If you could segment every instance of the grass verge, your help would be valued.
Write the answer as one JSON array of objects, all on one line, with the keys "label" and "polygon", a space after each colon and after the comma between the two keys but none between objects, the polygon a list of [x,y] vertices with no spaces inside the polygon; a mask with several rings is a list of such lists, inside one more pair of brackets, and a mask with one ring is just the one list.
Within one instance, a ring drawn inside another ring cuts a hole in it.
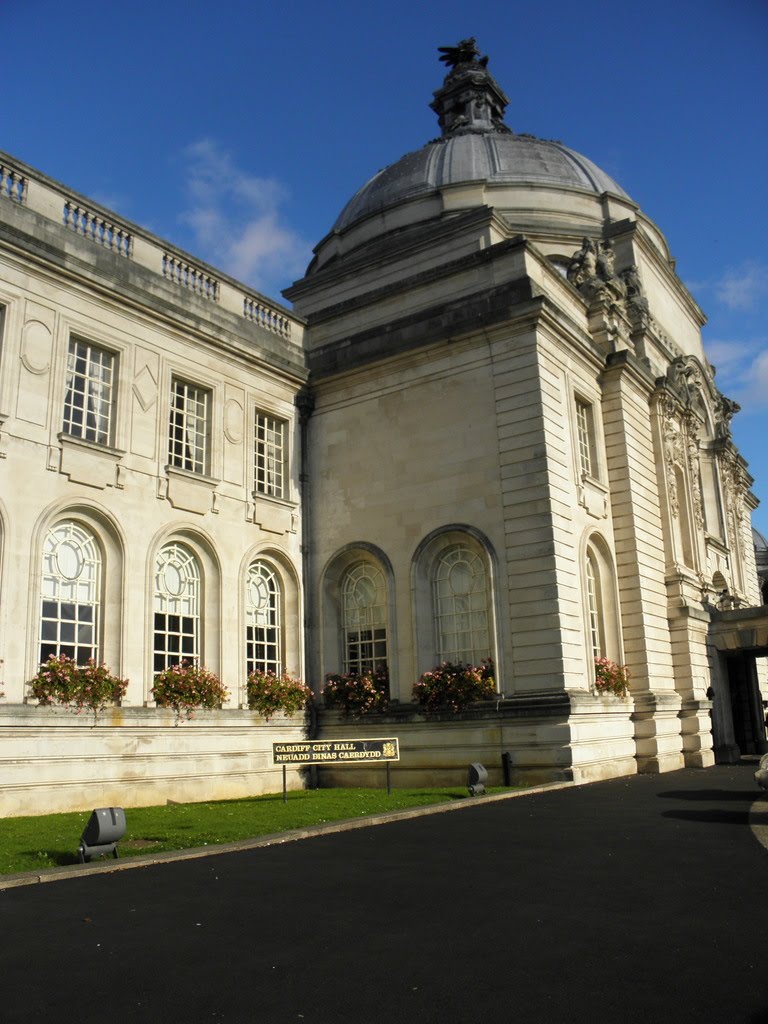
[{"label": "grass verge", "polygon": [[[291,791],[285,804],[281,793],[236,800],[158,806],[126,809],[127,832],[119,847],[120,857],[126,857],[234,842],[329,822],[468,798],[467,790],[458,787],[441,789],[396,789],[390,797],[384,789],[328,789]],[[0,825],[0,874],[23,872],[77,863],[76,852],[80,837],[91,813],[90,809],[82,811],[31,817],[5,818]]]}]

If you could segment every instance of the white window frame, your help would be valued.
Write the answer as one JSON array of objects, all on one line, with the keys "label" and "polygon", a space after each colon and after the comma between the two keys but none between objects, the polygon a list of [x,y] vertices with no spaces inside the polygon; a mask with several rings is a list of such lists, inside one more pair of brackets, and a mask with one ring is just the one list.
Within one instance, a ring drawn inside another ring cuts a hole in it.
[{"label": "white window frame", "polygon": [[459,542],[443,548],[434,560],[431,580],[433,600],[437,660],[480,664],[483,659],[491,656],[491,609],[487,567],[481,554],[465,543]]},{"label": "white window frame", "polygon": [[599,564],[592,550],[588,548],[586,557],[585,568],[587,595],[587,609],[589,629],[589,635],[593,657],[597,659],[606,656],[606,646],[603,601],[603,590]]},{"label": "white window frame", "polygon": [[76,336],[71,336],[68,344],[65,394],[62,431],[66,435],[107,447],[112,443],[117,369],[117,355],[108,349]]},{"label": "white window frame", "polygon": [[288,421],[256,408],[254,420],[254,493],[261,495],[281,499],[287,498],[288,464]]},{"label": "white window frame", "polygon": [[155,559],[152,633],[153,675],[183,661],[192,664],[199,663],[201,648],[201,571],[197,555],[184,544],[172,540],[161,548]]},{"label": "white window frame", "polygon": [[171,379],[169,414],[168,449],[168,467],[207,476],[210,469],[210,449],[212,394],[210,389],[187,381],[174,374]]},{"label": "white window frame", "polygon": [[250,675],[252,671],[271,672],[279,676],[282,671],[282,611],[283,593],[280,579],[274,569],[267,562],[256,558],[248,567],[245,584],[246,630],[246,674]]},{"label": "white window frame", "polygon": [[342,660],[344,673],[373,674],[380,665],[388,666],[388,600],[386,579],[382,570],[371,562],[361,561],[349,567],[344,574],[341,585]]},{"label": "white window frame", "polygon": [[578,458],[580,471],[583,476],[598,480],[600,476],[597,454],[596,429],[595,421],[594,404],[579,395],[575,395],[575,411]]},{"label": "white window frame", "polygon": [[100,644],[102,585],[102,559],[98,542],[93,532],[74,520],[64,520],[55,524],[48,530],[43,545],[43,551],[38,653],[40,663],[47,661],[49,656],[65,654],[80,664],[86,664],[89,659],[100,661]]}]

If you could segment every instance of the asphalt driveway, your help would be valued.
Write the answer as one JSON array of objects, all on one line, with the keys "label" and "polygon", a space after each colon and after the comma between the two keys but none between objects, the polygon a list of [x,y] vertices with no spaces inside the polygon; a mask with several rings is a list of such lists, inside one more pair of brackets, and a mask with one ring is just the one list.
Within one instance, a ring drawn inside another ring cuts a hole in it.
[{"label": "asphalt driveway", "polygon": [[[226,855],[0,891],[0,1022],[15,1022],[261,1022],[331,1024],[591,1022],[759,1024],[768,1020],[768,853],[749,828],[749,807],[760,794],[751,778],[755,766],[739,765],[617,780],[489,804],[480,801],[463,810]],[[758,814],[768,823],[768,799],[762,798]]]}]

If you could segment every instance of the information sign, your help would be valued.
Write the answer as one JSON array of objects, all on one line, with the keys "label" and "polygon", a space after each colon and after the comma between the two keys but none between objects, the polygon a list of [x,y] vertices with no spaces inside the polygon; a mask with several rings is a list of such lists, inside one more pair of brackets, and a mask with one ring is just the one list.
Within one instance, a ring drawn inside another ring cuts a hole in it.
[{"label": "information sign", "polygon": [[273,764],[278,765],[324,765],[399,761],[399,746],[397,738],[375,738],[371,739],[318,740],[281,743],[273,743]]}]

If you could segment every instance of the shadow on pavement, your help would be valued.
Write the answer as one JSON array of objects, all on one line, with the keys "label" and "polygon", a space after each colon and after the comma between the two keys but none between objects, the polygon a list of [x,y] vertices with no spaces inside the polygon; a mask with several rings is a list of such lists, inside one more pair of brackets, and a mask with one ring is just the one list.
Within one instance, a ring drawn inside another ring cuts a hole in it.
[{"label": "shadow on pavement", "polygon": [[732,791],[715,789],[703,790],[672,790],[658,793],[657,796],[662,799],[672,799],[702,802],[707,801],[715,801],[720,802],[725,801],[734,802],[748,800],[751,804],[760,794],[760,790],[756,787],[750,791]]},{"label": "shadow on pavement", "polygon": [[662,817],[710,824],[714,823],[743,826],[749,822],[749,815],[748,810],[740,811],[726,811],[718,809],[707,811],[703,810],[699,811],[694,810],[666,811],[662,813]]}]

